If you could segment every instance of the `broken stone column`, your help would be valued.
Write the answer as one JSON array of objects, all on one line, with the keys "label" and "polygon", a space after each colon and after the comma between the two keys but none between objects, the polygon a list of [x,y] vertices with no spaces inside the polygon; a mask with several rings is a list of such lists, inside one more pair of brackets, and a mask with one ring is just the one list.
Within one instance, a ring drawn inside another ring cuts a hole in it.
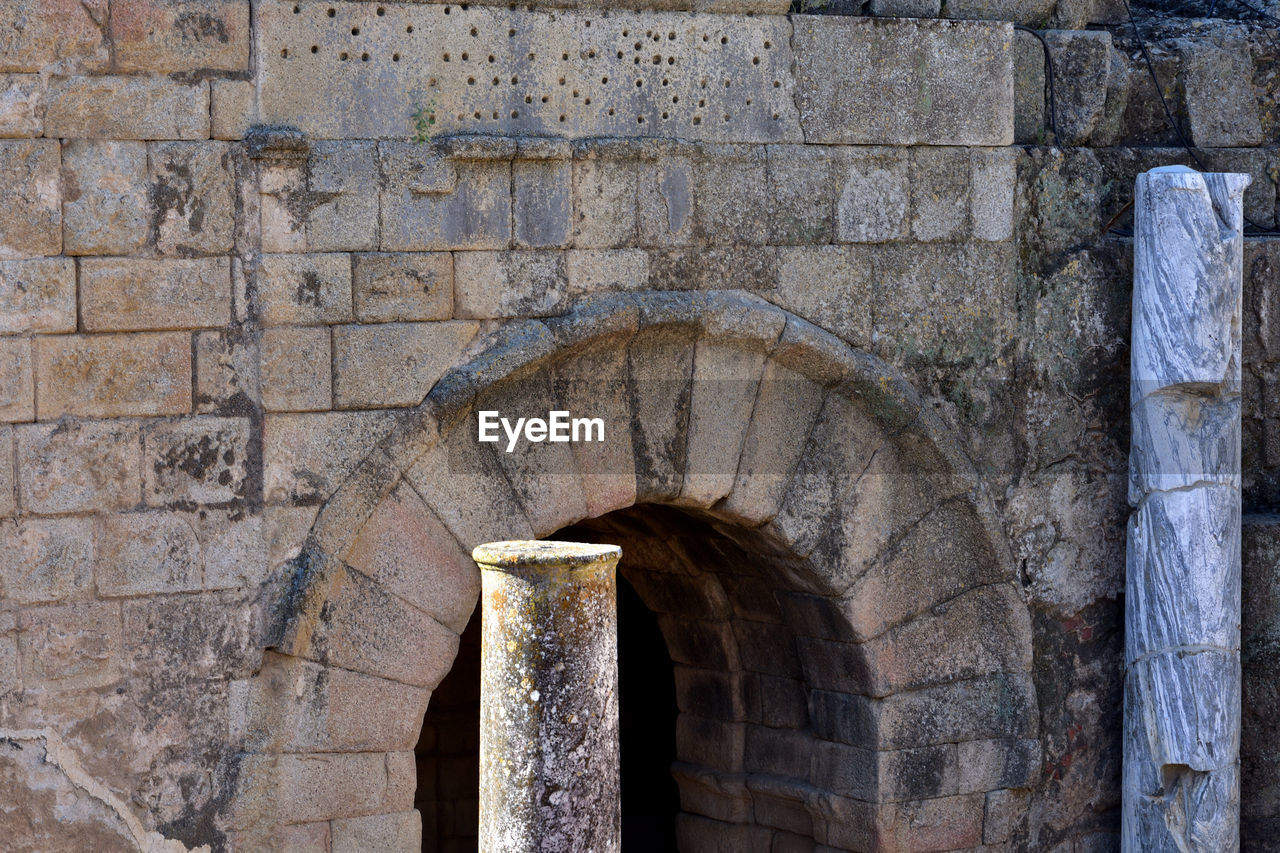
[{"label": "broken stone column", "polygon": [[478,546],[472,555],[482,570],[482,616],[480,849],[489,853],[535,851],[563,853],[608,853],[620,850],[620,821],[615,568],[622,552],[617,546],[545,541],[509,541]]},{"label": "broken stone column", "polygon": [[1198,173],[1184,167],[1164,167],[1139,176],[1136,183],[1131,378],[1130,518],[1127,556],[1122,849],[1133,852],[1226,851],[1238,849],[1240,704],[1240,450],[1242,199],[1248,175]]}]

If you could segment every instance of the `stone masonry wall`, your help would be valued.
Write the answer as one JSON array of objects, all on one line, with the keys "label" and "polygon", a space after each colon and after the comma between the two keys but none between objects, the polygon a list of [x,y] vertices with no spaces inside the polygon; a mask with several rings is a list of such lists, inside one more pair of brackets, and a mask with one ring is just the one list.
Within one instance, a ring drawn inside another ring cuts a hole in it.
[{"label": "stone masonry wall", "polygon": [[[466,566],[441,569],[438,591],[379,597],[371,634],[349,643],[394,647],[403,633],[428,637],[417,669],[386,674],[289,655],[275,622],[304,610],[287,581],[304,573],[318,513],[369,467],[374,448],[405,433],[438,380],[532,318],[554,318],[603,295],[743,291],[897,370],[967,453],[997,514],[999,547],[1012,551],[1018,608],[943,620],[937,678],[973,647],[1013,661],[1027,643],[1035,719],[999,720],[999,734],[936,743],[922,717],[904,726],[891,758],[854,759],[854,724],[797,672],[844,678],[818,615],[732,637],[770,662],[769,636],[797,657],[728,673],[708,663],[696,617],[679,623],[681,583],[636,563],[677,661],[685,744],[712,753],[726,728],[755,737],[715,773],[682,764],[682,838],[691,850],[736,837],[761,850],[1112,850],[1118,846],[1129,280],[1128,203],[1137,172],[1176,161],[1253,175],[1245,210],[1256,232],[1276,228],[1280,99],[1275,29],[1247,22],[1138,15],[1143,45],[1111,0],[885,0],[788,4],[765,0],[536,5],[249,0],[2,0],[0,23],[0,835],[13,850],[269,849],[245,829],[286,814],[276,850],[417,849],[413,747],[432,688],[449,668],[475,594]],[[1277,609],[1273,511],[1280,496],[1277,294],[1280,242],[1258,232],[1245,241],[1245,438],[1245,641],[1244,846],[1276,850],[1280,805],[1270,659]],[[400,485],[375,522],[428,552],[442,524]],[[828,797],[820,814],[806,778],[866,760],[878,775],[858,797]],[[777,623],[778,592],[707,599],[749,626]],[[979,559],[922,546],[895,563],[938,578]],[[259,690],[307,699],[310,716],[256,717]],[[720,564],[691,589],[759,588]],[[389,570],[363,538],[346,558],[370,576]],[[1009,22],[1043,29],[1056,73],[1049,103],[1042,43]],[[773,712],[744,710],[762,681],[777,686]],[[242,798],[271,776],[271,819]],[[386,744],[362,736],[376,722],[396,731]],[[1022,706],[1000,693],[991,713]],[[344,747],[315,750],[318,731]],[[1193,151],[1182,148],[1159,93]]]}]

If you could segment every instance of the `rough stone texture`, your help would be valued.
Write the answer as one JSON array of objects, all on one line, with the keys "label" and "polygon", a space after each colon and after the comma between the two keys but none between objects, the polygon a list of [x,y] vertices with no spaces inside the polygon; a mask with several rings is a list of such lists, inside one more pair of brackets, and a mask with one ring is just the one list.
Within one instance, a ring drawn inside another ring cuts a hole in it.
[{"label": "rough stone texture", "polygon": [[1202,44],[1188,45],[1183,57],[1185,96],[1192,143],[1198,147],[1246,147],[1264,144],[1265,139],[1259,113],[1258,101],[1253,85],[1253,63],[1247,43],[1238,41],[1209,47]]},{"label": "rough stone texture", "polygon": [[454,274],[453,257],[447,253],[418,254],[414,253],[386,253],[382,254],[359,254],[354,257],[353,278],[356,319],[362,322],[405,322],[449,319],[453,315],[454,299]]},{"label": "rough stone texture", "polygon": [[488,252],[456,253],[454,262],[456,314],[461,317],[479,319],[520,316],[545,316],[557,313],[563,307],[567,294],[567,283],[564,255],[554,252],[517,251],[500,253]]},{"label": "rough stone texture", "polygon": [[72,77],[50,81],[44,129],[47,136],[111,139],[203,139],[209,136],[208,83],[185,84],[166,77],[138,76]]},{"label": "rough stone texture", "polygon": [[226,257],[191,260],[98,259],[87,258],[81,262],[80,282],[81,314],[84,330],[91,332],[179,329],[224,326],[230,321],[231,301],[230,261]]},{"label": "rough stone texture", "polygon": [[509,162],[445,160],[429,146],[408,143],[384,142],[379,145],[385,183],[381,193],[382,225],[381,248],[385,251],[426,251],[446,249],[505,249],[511,238],[511,168]]},{"label": "rough stone texture", "polygon": [[308,248],[313,251],[343,251],[376,249],[379,243],[377,190],[379,182],[377,149],[374,142],[343,142],[320,142],[312,148],[308,166],[308,189],[307,238]]},{"label": "rough stone texture", "polygon": [[235,210],[231,153],[228,146],[218,143],[189,143],[176,142],[149,145],[149,175],[148,194],[150,205],[151,229],[158,254],[186,256],[224,253],[232,248]]},{"label": "rough stone texture", "polygon": [[262,322],[267,325],[280,325],[345,322],[352,319],[352,295],[351,256],[339,253],[288,255],[275,254],[262,256],[258,277],[258,299]]},{"label": "rough stone texture", "polygon": [[107,3],[100,1],[85,3],[62,0],[16,0],[8,9],[4,26],[0,30],[0,71],[40,71],[59,62],[73,66],[82,65],[88,70],[101,70],[105,68],[108,58],[102,25],[107,16]]},{"label": "rough stone texture", "polygon": [[199,417],[147,425],[142,432],[143,494],[145,502],[153,506],[227,503],[245,496],[248,459],[249,424],[246,418]]},{"label": "rough stone texture", "polygon": [[237,140],[243,138],[256,119],[256,91],[251,81],[214,79],[210,83],[210,103],[211,117],[210,136],[215,139],[226,140]]},{"label": "rough stone texture", "polygon": [[54,603],[85,599],[92,593],[94,540],[91,522],[81,518],[55,518],[0,522],[0,539],[4,544],[0,564],[0,586],[7,600],[20,604]]},{"label": "rough stone texture", "polygon": [[0,333],[48,332],[53,333],[74,331],[76,323],[76,272],[74,259],[66,258],[51,258],[23,261],[0,261]]},{"label": "rough stone texture", "polygon": [[191,340],[189,334],[168,332],[127,335],[81,335],[38,338],[35,343],[36,380],[42,392],[37,401],[37,416],[42,420],[73,414],[100,417],[118,417],[128,415],[173,415],[190,412],[192,401],[191,364]]},{"label": "rough stone texture", "polygon": [[0,422],[11,422],[30,421],[35,419],[35,396],[33,363],[30,340],[25,338],[0,338]]},{"label": "rough stone texture", "polygon": [[458,356],[477,331],[477,324],[465,322],[442,323],[393,323],[370,326],[339,326],[333,331],[334,405],[339,408],[370,408],[380,406],[405,406],[420,403],[434,384]]},{"label": "rough stone texture", "polygon": [[109,254],[126,255],[141,249],[147,240],[146,194],[147,148],[142,142],[102,142],[94,140],[72,140],[63,151],[63,179],[65,183],[63,203],[63,243],[67,254]]},{"label": "rough stone texture", "polygon": [[55,514],[90,511],[97,509],[118,510],[132,507],[140,501],[141,452],[138,427],[127,421],[74,421],[61,424],[35,424],[18,427],[15,431],[20,505],[25,511],[40,514]]},{"label": "rough stone texture", "polygon": [[237,71],[247,68],[249,57],[249,10],[246,4],[233,0],[128,0],[114,4],[112,9],[109,32],[113,44],[115,67],[120,71],[181,72],[203,70]]},{"label": "rough stone texture", "polygon": [[38,137],[42,134],[44,113],[44,85],[37,74],[0,74],[0,138],[11,137],[15,138]]},{"label": "rough stone texture", "polygon": [[323,411],[332,408],[332,382],[331,331],[324,327],[278,327],[264,330],[261,341],[260,385],[263,405],[268,411]]},{"label": "rough stone texture", "polygon": [[1045,34],[1054,63],[1055,81],[1060,79],[1071,83],[1055,88],[1056,98],[1057,145],[1080,145],[1088,140],[1102,118],[1106,106],[1108,77],[1111,67],[1112,38],[1109,32],[1101,31],[1054,30]]},{"label": "rough stone texture", "polygon": [[1129,527],[1128,571],[1126,575],[1124,837],[1128,847],[1189,845],[1231,849],[1239,844],[1240,642],[1240,528],[1239,421],[1242,212],[1246,176],[1211,174],[1202,176],[1179,166],[1141,174],[1137,181],[1132,375],[1131,386],[1133,430],[1129,494],[1134,510]]},{"label": "rough stone texture", "polygon": [[59,147],[56,140],[30,140],[18,141],[2,140],[0,144],[0,171],[10,177],[0,191],[0,258],[7,259],[60,254],[62,247],[60,163]]}]

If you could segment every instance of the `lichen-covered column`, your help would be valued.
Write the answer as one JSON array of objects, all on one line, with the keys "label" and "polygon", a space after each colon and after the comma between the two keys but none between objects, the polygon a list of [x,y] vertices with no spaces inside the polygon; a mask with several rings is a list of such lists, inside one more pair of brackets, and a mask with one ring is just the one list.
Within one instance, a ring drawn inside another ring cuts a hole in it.
[{"label": "lichen-covered column", "polygon": [[545,541],[511,541],[478,546],[472,555],[482,570],[482,617],[480,849],[488,853],[616,853],[620,848],[619,753],[617,687],[616,586],[615,568],[622,551],[617,546]]},{"label": "lichen-covered column", "polygon": [[1198,173],[1184,167],[1164,167],[1139,176],[1136,183],[1131,378],[1131,439],[1126,609],[1123,811],[1123,849],[1129,853],[1226,852],[1238,849],[1240,700],[1240,449],[1242,198],[1248,175]]}]

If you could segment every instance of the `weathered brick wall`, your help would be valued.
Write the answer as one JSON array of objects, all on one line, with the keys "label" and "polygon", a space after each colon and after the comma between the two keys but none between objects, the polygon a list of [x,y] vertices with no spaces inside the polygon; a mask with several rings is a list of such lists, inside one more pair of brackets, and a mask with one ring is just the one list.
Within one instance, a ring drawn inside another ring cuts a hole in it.
[{"label": "weathered brick wall", "polygon": [[[0,12],[0,738],[0,833],[16,849],[137,849],[155,832],[187,847],[330,850],[412,849],[418,842],[413,751],[431,690],[449,668],[476,598],[474,572],[458,544],[538,534],[641,502],[690,507],[745,549],[733,561],[697,550],[701,529],[609,517],[677,664],[683,844],[701,850],[731,838],[738,849],[1112,849],[1117,831],[1129,276],[1124,209],[1137,171],[1190,158],[1171,129],[1122,8],[1113,3],[890,0],[805,7],[832,15],[788,15],[777,2],[664,3],[662,11],[261,0],[6,0]],[[1279,113],[1274,34],[1245,24],[1141,19],[1164,97],[1203,165],[1253,175],[1245,212],[1257,227],[1276,226]],[[475,461],[454,424],[474,394],[537,402],[550,374],[579,402],[612,388],[607,406],[637,437],[596,457]],[[1247,534],[1245,825],[1249,849],[1270,849],[1277,819],[1267,656],[1275,607],[1269,523],[1259,518]],[[1246,247],[1245,499],[1252,511],[1273,510],[1280,488],[1273,387],[1276,242],[1252,237]],[[895,486],[860,498],[902,539],[882,554],[840,498],[857,454],[886,441],[898,461],[869,480]],[[708,434],[750,459],[791,459],[772,491],[738,481],[702,442]],[[960,497],[939,485],[929,448],[954,440],[976,471]],[[868,386],[842,397],[856,355],[914,403],[883,407]],[[1048,109],[1040,42],[993,19],[1050,28],[1057,97]],[[663,382],[710,376],[744,382],[710,399]],[[973,19],[899,22],[845,12]],[[432,119],[416,143],[413,113]]]}]

